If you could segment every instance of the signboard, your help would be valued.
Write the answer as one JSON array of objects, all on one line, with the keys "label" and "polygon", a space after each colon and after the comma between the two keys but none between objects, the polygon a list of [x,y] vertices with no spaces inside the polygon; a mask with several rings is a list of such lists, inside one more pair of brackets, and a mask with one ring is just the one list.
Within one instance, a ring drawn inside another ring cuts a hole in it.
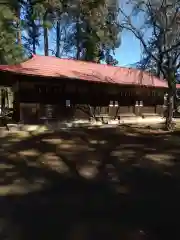
[{"label": "signboard", "polygon": [[53,106],[48,104],[49,105],[45,105],[45,113],[47,118],[53,118]]}]

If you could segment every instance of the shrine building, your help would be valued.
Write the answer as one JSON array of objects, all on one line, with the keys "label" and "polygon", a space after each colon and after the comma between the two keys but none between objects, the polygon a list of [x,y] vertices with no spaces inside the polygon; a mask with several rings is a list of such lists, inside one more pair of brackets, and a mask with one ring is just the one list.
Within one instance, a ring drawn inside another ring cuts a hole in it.
[{"label": "shrine building", "polygon": [[34,55],[32,58],[18,65],[0,65],[0,87],[9,89],[9,97],[6,104],[16,110],[16,122],[33,123],[41,122],[45,119],[63,121],[74,119],[100,119],[98,118],[120,119],[124,117],[140,117],[145,118],[148,116],[162,116],[164,111],[164,96],[167,91],[167,82],[140,70],[129,68],[80,61],[76,60],[60,59],[55,57]]}]

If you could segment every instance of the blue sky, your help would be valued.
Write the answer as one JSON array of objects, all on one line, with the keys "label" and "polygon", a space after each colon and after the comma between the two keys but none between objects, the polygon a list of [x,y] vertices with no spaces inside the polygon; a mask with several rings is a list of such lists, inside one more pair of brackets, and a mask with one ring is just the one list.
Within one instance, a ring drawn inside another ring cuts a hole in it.
[{"label": "blue sky", "polygon": [[132,33],[128,32],[123,32],[121,38],[121,43],[120,47],[116,50],[115,55],[115,56],[119,63],[118,65],[123,66],[127,66],[135,63],[139,61],[140,60],[141,52],[140,43]]},{"label": "blue sky", "polygon": [[[121,35],[121,43],[120,47],[116,50],[115,55],[115,56],[118,61],[120,66],[126,66],[137,63],[140,59],[141,55],[142,48],[141,50],[139,39],[138,41],[134,34],[128,31],[123,31]],[[127,3],[128,2],[124,0],[120,0],[119,4],[124,13],[128,16],[131,15],[132,11],[133,8],[131,4]],[[143,14],[140,13],[132,17],[131,20],[133,21],[133,25],[138,28],[142,25],[144,21],[144,17]],[[124,18],[120,16],[120,23],[123,19]]]},{"label": "blue sky", "polygon": [[[121,66],[127,66],[135,63],[139,61],[140,60],[141,52],[140,44],[139,42],[133,34],[129,32],[123,32],[121,36],[121,44],[119,48],[115,50],[115,57],[118,61],[119,62],[118,65]],[[43,54],[43,48],[40,47],[39,51],[37,51],[37,54]]]}]

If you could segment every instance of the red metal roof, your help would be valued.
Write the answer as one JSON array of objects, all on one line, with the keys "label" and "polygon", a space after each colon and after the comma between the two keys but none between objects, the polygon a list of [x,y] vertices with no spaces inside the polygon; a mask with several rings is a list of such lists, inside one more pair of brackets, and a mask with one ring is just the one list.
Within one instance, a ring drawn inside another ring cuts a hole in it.
[{"label": "red metal roof", "polygon": [[167,83],[163,80],[148,74],[148,73],[136,69],[121,67],[117,67],[111,66],[104,64],[99,64],[87,62],[80,61],[76,60],[62,59],[50,56],[44,56],[34,55],[32,58],[18,65],[0,65],[0,71],[4,71],[11,72],[19,74],[46,77],[63,77],[73,79],[80,79],[80,80],[97,82],[110,83],[125,85],[139,85],[153,87],[167,87]]}]

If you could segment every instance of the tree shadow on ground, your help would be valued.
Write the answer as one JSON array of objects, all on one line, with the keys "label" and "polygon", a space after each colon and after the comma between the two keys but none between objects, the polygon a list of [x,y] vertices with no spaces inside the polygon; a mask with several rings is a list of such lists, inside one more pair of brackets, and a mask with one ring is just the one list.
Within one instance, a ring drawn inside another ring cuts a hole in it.
[{"label": "tree shadow on ground", "polygon": [[71,240],[78,239],[128,239],[132,240],[141,239],[180,239],[178,218],[180,213],[180,166],[179,162],[180,150],[179,132],[175,133],[144,131],[130,127],[120,128],[79,128],[63,131],[32,135],[26,139],[16,142],[10,137],[5,140],[10,144],[2,145],[0,171],[0,223],[1,227],[0,234],[1,239],[67,239]]}]

